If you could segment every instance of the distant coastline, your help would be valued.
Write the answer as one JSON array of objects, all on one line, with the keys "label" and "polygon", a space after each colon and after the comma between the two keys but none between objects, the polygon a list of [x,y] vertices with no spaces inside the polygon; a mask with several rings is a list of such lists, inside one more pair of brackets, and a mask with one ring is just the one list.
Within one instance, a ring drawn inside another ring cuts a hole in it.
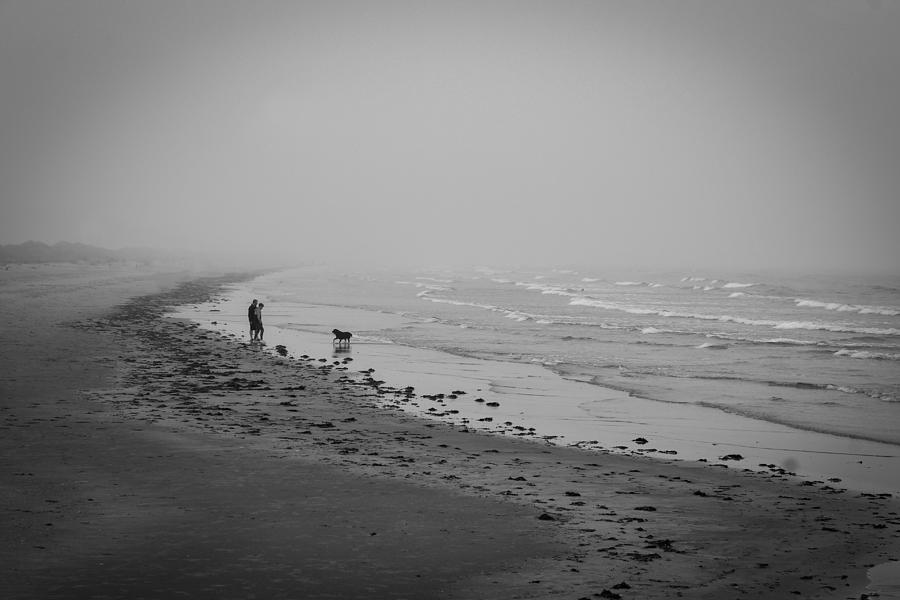
[{"label": "distant coastline", "polygon": [[153,248],[125,248],[114,250],[81,243],[61,242],[52,245],[36,241],[30,241],[19,244],[0,245],[0,264],[82,263],[95,264],[103,264],[123,262],[153,263],[179,261],[184,258],[181,253]]}]

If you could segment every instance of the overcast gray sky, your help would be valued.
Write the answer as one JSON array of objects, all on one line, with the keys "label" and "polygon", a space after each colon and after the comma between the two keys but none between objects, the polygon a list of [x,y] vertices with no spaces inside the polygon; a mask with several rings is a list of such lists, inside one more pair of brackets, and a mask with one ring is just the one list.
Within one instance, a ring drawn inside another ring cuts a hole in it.
[{"label": "overcast gray sky", "polygon": [[252,1],[0,0],[0,243],[78,241],[110,247],[145,245],[199,249],[216,253],[261,252],[299,260],[362,256],[380,261],[612,263],[662,265],[812,266],[897,269],[900,262],[900,5],[895,0],[614,1]]}]

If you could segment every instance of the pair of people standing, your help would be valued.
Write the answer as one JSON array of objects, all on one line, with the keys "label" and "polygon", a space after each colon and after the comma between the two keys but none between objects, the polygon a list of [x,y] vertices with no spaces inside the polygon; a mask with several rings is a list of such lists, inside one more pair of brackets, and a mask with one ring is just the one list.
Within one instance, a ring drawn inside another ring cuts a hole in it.
[{"label": "pair of people standing", "polygon": [[250,327],[251,341],[259,340],[263,341],[264,329],[262,322],[262,310],[264,306],[264,303],[259,303],[257,299],[253,299],[252,303],[248,308],[248,316]]}]

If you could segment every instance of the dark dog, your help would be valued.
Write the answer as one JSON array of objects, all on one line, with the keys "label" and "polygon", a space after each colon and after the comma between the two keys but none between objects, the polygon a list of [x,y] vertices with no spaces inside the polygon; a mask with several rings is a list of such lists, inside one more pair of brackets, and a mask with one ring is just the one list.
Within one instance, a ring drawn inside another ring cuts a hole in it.
[{"label": "dark dog", "polygon": [[350,338],[352,337],[352,333],[348,332],[344,332],[337,329],[333,329],[332,333],[335,335],[333,342],[338,340],[338,343],[342,343],[346,342],[348,345],[350,342]]}]

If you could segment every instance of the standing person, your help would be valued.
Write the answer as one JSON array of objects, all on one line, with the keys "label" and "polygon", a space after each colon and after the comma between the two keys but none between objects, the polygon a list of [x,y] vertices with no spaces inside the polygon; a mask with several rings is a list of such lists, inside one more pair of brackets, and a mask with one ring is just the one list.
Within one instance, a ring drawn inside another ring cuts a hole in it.
[{"label": "standing person", "polygon": [[257,340],[263,341],[264,332],[264,328],[262,320],[262,311],[264,304],[260,302],[256,309]]},{"label": "standing person", "polygon": [[248,316],[250,328],[251,341],[256,340],[257,338],[259,328],[258,305],[258,299],[253,299],[251,304],[248,308]]}]

